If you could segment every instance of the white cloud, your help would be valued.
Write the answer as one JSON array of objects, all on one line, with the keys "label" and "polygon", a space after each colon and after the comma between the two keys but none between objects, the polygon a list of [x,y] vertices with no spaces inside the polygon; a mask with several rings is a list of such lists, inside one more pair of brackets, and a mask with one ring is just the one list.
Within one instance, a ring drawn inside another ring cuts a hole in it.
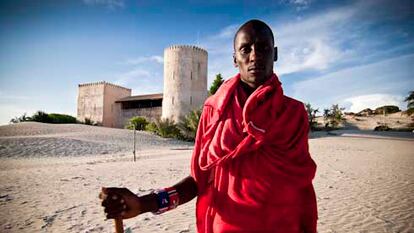
[{"label": "white cloud", "polygon": [[104,6],[109,9],[114,10],[118,8],[124,8],[125,6],[125,1],[123,0],[83,0],[83,2],[87,5],[100,5]]},{"label": "white cloud", "polygon": [[297,11],[303,10],[308,8],[312,1],[310,0],[288,0],[288,4],[289,3],[295,6]]},{"label": "white cloud", "polygon": [[[372,25],[378,24],[381,20],[389,20],[394,16],[393,12],[387,12],[389,7],[385,6],[379,6],[373,1],[357,1],[351,4],[316,12],[312,14],[304,16],[297,20],[293,17],[286,19],[267,20],[274,32],[276,45],[278,45],[279,59],[275,64],[275,71],[279,76],[304,72],[315,72],[324,73],[335,72],[338,68],[355,64],[365,64],[375,59],[382,60],[392,53],[394,46],[381,46],[395,36],[392,32],[388,33],[374,34],[369,33]],[[209,51],[209,81],[213,81],[215,74],[220,72],[227,78],[238,72],[233,66],[232,59],[233,47],[232,38],[239,25],[231,25],[225,27],[216,34],[203,40],[201,45]],[[310,1],[292,0],[291,4],[309,4]],[[370,11],[375,8],[375,12]]]},{"label": "white cloud", "polygon": [[340,47],[344,41],[347,41],[352,34],[343,33],[347,30],[346,24],[350,22],[355,14],[356,9],[349,7],[342,7],[325,12],[321,14],[312,15],[310,17],[291,22],[278,22],[271,25],[274,30],[276,43],[280,52],[278,64],[276,63],[276,72],[281,75],[310,70],[314,70],[319,71],[329,69],[333,65],[342,60],[344,56],[351,52],[348,50],[344,50]]},{"label": "white cloud", "polygon": [[[349,41],[349,37],[355,36],[353,33],[347,33],[349,26],[354,23],[354,16],[358,10],[352,6],[332,9],[318,14],[314,14],[302,19],[295,21],[282,21],[278,20],[269,24],[273,30],[275,35],[275,41],[279,51],[279,59],[275,66],[275,70],[279,75],[288,74],[305,71],[326,71],[339,62],[344,62],[346,57],[350,57],[353,52],[350,48],[345,50],[341,48],[343,43]],[[216,74],[220,72],[227,78],[238,72],[233,66],[232,58],[233,48],[233,43],[232,39],[239,25],[230,25],[225,27],[216,34],[202,40],[201,46],[207,49],[209,53],[209,81],[211,82]]]},{"label": "white cloud", "polygon": [[[401,99],[397,96],[405,95],[414,85],[414,80],[411,76],[411,67],[414,62],[414,54],[402,56],[375,63],[345,69],[316,78],[303,81],[297,82],[292,85],[293,89],[293,97],[299,99],[304,102],[310,102],[311,104],[324,109],[332,104],[338,104],[351,107],[355,105],[353,108],[358,108],[373,107],[366,101],[362,101],[357,105],[357,100],[361,100],[362,96],[367,96],[380,94],[384,97],[380,100],[392,100],[391,102],[399,106],[404,106]],[[396,97],[394,98],[385,98],[386,95]],[[394,102],[399,99],[399,104]]]},{"label": "white cloud", "polygon": [[233,24],[224,28],[217,34],[212,37],[214,39],[232,39],[234,37],[235,33],[237,30],[239,26],[240,25]]},{"label": "white cloud", "polygon": [[239,71],[233,66],[232,53],[233,55],[233,39],[234,35],[237,30],[239,25],[233,24],[225,27],[216,34],[210,36],[201,40],[200,47],[205,48],[208,52],[208,87],[214,79],[216,74],[221,73],[225,79],[229,78]]},{"label": "white cloud", "polygon": [[162,56],[152,56],[151,59],[161,64],[163,64],[163,60],[164,61]]},{"label": "white cloud", "polygon": [[308,70],[317,70],[319,71],[327,69],[332,64],[339,60],[344,55],[341,51],[325,42],[323,38],[314,38],[296,46],[290,48],[290,54],[284,54],[280,60],[280,62],[275,65],[275,69],[279,75],[288,74]]},{"label": "white cloud", "polygon": [[151,73],[146,70],[138,68],[132,70],[119,75],[117,77],[115,81],[114,80],[115,84],[127,87],[130,84],[143,79],[148,78],[152,75],[149,74]]},{"label": "white cloud", "polygon": [[163,64],[163,58],[164,57],[155,55],[153,56],[144,56],[136,58],[130,59],[129,59],[124,63],[131,65],[136,65],[148,62],[155,62],[159,64]]},{"label": "white cloud", "polygon": [[132,70],[118,75],[116,75],[116,79],[111,82],[121,86],[132,89],[133,95],[144,94],[158,93],[162,92],[163,88],[163,74],[158,71],[153,71],[149,72],[148,70],[141,68],[136,68]]},{"label": "white cloud", "polygon": [[403,96],[396,95],[382,94],[372,94],[370,95],[366,95],[351,97],[344,100],[345,102],[349,102],[351,107],[347,108],[347,111],[356,113],[364,109],[369,108],[373,109],[386,105],[394,105],[400,107],[400,109],[405,107],[402,103],[403,99],[404,99]]}]

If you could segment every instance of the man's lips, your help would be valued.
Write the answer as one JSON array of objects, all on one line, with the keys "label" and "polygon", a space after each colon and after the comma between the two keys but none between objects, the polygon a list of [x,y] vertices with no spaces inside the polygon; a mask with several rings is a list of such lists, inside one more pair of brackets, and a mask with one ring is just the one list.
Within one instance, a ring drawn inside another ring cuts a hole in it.
[{"label": "man's lips", "polygon": [[264,70],[265,70],[263,66],[252,66],[248,68],[248,71],[252,73],[255,73],[264,72]]}]

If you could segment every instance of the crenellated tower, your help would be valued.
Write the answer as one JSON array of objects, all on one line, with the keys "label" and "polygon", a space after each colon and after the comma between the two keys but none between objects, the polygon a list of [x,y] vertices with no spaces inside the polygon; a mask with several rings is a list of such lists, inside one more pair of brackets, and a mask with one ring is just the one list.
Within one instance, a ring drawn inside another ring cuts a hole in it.
[{"label": "crenellated tower", "polygon": [[182,117],[192,110],[196,109],[202,106],[208,95],[207,88],[207,67],[208,55],[207,51],[196,46],[184,45],[174,45],[164,49],[164,89],[162,107],[162,118],[168,118],[173,120],[178,123],[181,116]]}]

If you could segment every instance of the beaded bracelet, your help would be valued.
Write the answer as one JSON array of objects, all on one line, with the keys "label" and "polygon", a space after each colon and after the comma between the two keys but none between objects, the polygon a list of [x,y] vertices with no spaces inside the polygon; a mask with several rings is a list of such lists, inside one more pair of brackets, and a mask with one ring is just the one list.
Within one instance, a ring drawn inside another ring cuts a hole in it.
[{"label": "beaded bracelet", "polygon": [[175,188],[171,187],[163,189],[161,189],[153,192],[157,194],[157,198],[158,210],[152,213],[156,214],[160,214],[175,208],[178,206],[179,202],[179,197],[177,192]]}]

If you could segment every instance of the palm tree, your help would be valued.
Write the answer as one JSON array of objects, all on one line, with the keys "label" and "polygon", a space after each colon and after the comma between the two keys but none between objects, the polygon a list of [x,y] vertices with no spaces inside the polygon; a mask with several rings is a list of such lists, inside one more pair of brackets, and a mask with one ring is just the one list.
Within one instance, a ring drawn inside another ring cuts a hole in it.
[{"label": "palm tree", "polygon": [[181,120],[178,124],[177,126],[181,132],[182,135],[188,140],[194,140],[196,135],[196,133],[201,115],[202,111],[201,109],[197,109],[190,112],[183,118]]},{"label": "palm tree", "polygon": [[412,92],[409,92],[409,94],[405,99],[404,101],[409,103],[407,103],[407,108],[410,109],[410,108],[414,108],[414,91],[410,91]]},{"label": "palm tree", "polygon": [[316,113],[320,112],[319,111],[319,109],[315,109],[310,105],[312,104],[308,103],[304,105],[308,114],[308,118],[310,129],[313,130],[315,129],[317,125],[316,118]]},{"label": "palm tree", "polygon": [[414,112],[414,91],[410,91],[408,96],[406,97],[404,101],[407,102],[407,111],[406,111],[408,115],[412,115]]}]

